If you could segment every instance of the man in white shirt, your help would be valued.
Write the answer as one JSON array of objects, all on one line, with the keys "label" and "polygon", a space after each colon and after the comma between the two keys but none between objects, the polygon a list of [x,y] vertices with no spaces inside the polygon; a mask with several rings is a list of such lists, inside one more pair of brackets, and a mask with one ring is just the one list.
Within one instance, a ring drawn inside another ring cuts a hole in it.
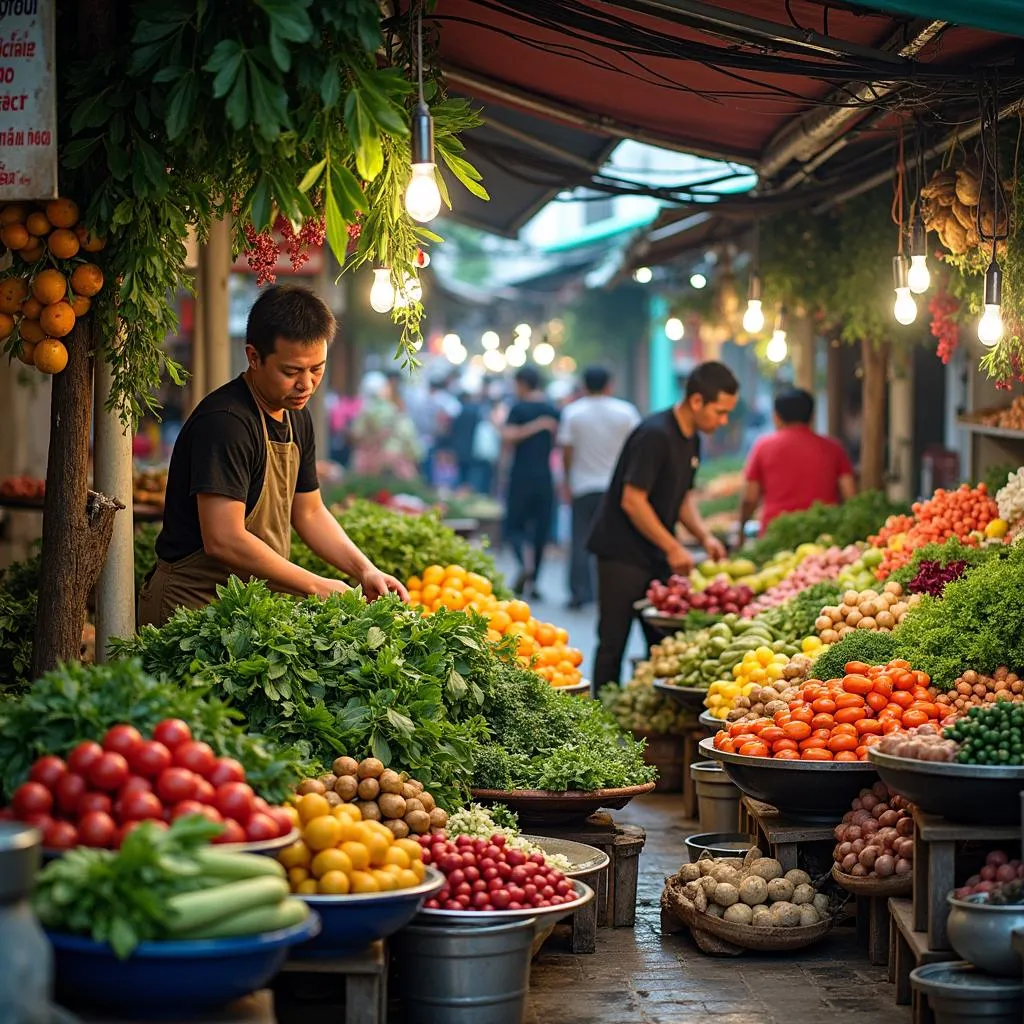
[{"label": "man in white shirt", "polygon": [[577,609],[593,601],[595,592],[593,558],[585,548],[593,520],[600,507],[624,442],[640,421],[640,414],[633,405],[611,395],[612,377],[609,370],[596,366],[584,370],[583,379],[586,394],[566,407],[562,416],[558,437],[572,509],[572,537],[570,567],[570,608]]}]

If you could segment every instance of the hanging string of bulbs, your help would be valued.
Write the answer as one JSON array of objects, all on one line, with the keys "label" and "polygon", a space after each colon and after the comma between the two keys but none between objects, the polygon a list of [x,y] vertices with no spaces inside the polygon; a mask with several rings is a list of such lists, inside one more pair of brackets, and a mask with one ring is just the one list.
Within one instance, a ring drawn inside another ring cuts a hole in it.
[{"label": "hanging string of bulbs", "polygon": [[[991,89],[982,91],[982,130],[979,136],[981,159],[979,194],[983,196],[986,186],[991,186],[993,192],[992,233],[985,232],[979,202],[976,226],[980,242],[991,242],[991,259],[984,278],[983,313],[978,325],[978,339],[987,347],[995,347],[1003,337],[1004,327],[1001,313],[1002,297],[1002,272],[997,260],[997,244],[1008,237],[1009,219],[1000,176],[999,158],[998,101],[998,79],[993,77]],[[1000,232],[1000,223],[1005,228]]]}]

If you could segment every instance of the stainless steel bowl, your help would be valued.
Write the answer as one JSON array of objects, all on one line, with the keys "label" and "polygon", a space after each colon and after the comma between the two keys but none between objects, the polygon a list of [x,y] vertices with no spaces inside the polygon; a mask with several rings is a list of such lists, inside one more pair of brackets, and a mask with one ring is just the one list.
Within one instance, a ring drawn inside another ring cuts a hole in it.
[{"label": "stainless steel bowl", "polygon": [[987,973],[1005,977],[1021,978],[1022,961],[1012,945],[1012,933],[1016,930],[1024,929],[1024,905],[994,906],[984,902],[984,893],[960,899],[950,895],[948,899],[950,910],[947,927],[950,944],[960,957]]}]

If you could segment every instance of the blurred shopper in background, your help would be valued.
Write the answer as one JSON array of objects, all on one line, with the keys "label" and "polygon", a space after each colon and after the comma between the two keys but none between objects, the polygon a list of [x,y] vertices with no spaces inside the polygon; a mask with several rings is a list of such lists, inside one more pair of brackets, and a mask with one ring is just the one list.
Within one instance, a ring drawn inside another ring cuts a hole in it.
[{"label": "blurred shopper in background", "polygon": [[416,429],[408,415],[400,408],[393,393],[393,385],[385,374],[372,370],[364,376],[360,389],[362,408],[351,424],[349,435],[352,448],[352,469],[357,475],[378,476],[392,476],[406,481],[418,477],[418,465],[423,453]]},{"label": "blurred shopper in background", "polygon": [[571,505],[571,547],[569,573],[570,609],[577,609],[593,602],[595,593],[594,559],[586,547],[591,528],[611,479],[620,452],[627,438],[640,421],[640,414],[632,404],[612,396],[612,375],[605,368],[594,365],[583,372],[584,396],[568,404],[563,411],[557,440],[561,447],[567,494],[564,499]]}]

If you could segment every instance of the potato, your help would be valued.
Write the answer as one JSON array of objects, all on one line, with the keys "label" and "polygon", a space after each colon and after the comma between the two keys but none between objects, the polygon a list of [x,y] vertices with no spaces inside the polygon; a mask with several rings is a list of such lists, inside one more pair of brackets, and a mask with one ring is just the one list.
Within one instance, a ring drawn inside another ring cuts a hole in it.
[{"label": "potato", "polygon": [[426,810],[421,801],[417,797],[406,798],[406,811],[407,813],[415,811],[424,811]]},{"label": "potato", "polygon": [[828,912],[829,903],[828,896],[823,893],[819,893],[815,895],[812,904],[819,913],[823,920]]},{"label": "potato", "polygon": [[753,915],[751,907],[743,903],[737,903],[726,908],[723,914],[723,920],[733,923],[747,925],[751,924]]},{"label": "potato", "polygon": [[383,823],[392,833],[396,839],[405,838],[409,836],[410,832],[409,826],[402,820],[386,820]]},{"label": "potato", "polygon": [[800,908],[789,902],[781,901],[772,905],[770,909],[773,925],[779,927],[794,927],[799,925],[800,921]]},{"label": "potato", "polygon": [[741,877],[740,873],[730,866],[722,864],[717,864],[709,873],[717,882],[730,884],[738,887],[741,881]]},{"label": "potato", "polygon": [[425,787],[422,782],[412,778],[407,778],[402,780],[413,787],[417,794],[422,793]]},{"label": "potato", "polygon": [[324,784],[318,779],[305,779],[296,788],[296,792],[299,796],[310,794],[324,795],[326,791]]},{"label": "potato", "polygon": [[344,776],[354,776],[358,774],[359,764],[354,758],[344,756],[336,758],[332,765],[332,770],[335,775],[339,777]]},{"label": "potato", "polygon": [[783,876],[782,866],[777,859],[767,857],[763,857],[753,862],[750,866],[750,870],[753,874],[758,875],[768,881]]},{"label": "potato", "polygon": [[412,832],[421,835],[427,833],[431,826],[429,815],[421,809],[407,812],[403,819]]},{"label": "potato", "polygon": [[384,819],[403,819],[407,811],[406,801],[399,795],[392,793],[381,793],[377,800],[381,813]]},{"label": "potato", "polygon": [[333,808],[340,805],[344,802],[340,796],[332,790],[326,793],[325,797],[330,807]]},{"label": "potato", "polygon": [[320,776],[319,775],[319,780],[324,786],[327,791],[332,790],[337,780],[337,776],[332,773],[326,773]]},{"label": "potato", "polygon": [[[705,898],[704,907],[704,912],[713,917],[722,918],[724,909],[714,904],[708,904]],[[695,907],[700,905],[695,903]]]},{"label": "potato", "polygon": [[432,829],[443,829],[446,825],[448,821],[448,814],[443,808],[435,807],[429,813],[429,820]]},{"label": "potato", "polygon": [[712,876],[708,875],[703,875],[700,880],[700,883],[703,889],[708,896],[712,896],[718,884]]},{"label": "potato", "polygon": [[812,885],[806,884],[796,886],[791,902],[795,905],[799,906],[812,903],[816,893]]},{"label": "potato", "polygon": [[800,914],[799,926],[807,926],[819,924],[821,920],[819,913],[812,904],[805,904],[800,906],[799,910]]},{"label": "potato", "polygon": [[678,873],[678,877],[685,883],[692,883],[701,877],[700,869],[697,864],[689,863],[682,865]]},{"label": "potato", "polygon": [[713,895],[713,902],[723,907],[728,907],[738,902],[740,898],[739,891],[735,885],[725,882],[720,882],[716,884]]},{"label": "potato", "polygon": [[751,907],[764,903],[768,900],[769,891],[767,882],[759,876],[751,874],[744,878],[739,887],[739,893],[741,901]]},{"label": "potato", "polygon": [[404,782],[401,790],[401,794],[406,800],[418,797],[419,791],[409,782]]},{"label": "potato", "polygon": [[333,791],[344,801],[352,801],[357,797],[359,784],[357,778],[352,775],[345,775],[338,778]]},{"label": "potato", "polygon": [[362,778],[358,785],[358,794],[360,799],[368,801],[376,799],[380,792],[380,787],[376,778],[372,777]]},{"label": "potato", "polygon": [[383,772],[385,768],[382,762],[378,759],[370,757],[365,759],[359,763],[357,773],[360,779],[372,778],[377,779]]},{"label": "potato", "polygon": [[767,883],[767,891],[770,902],[788,902],[792,900],[793,895],[795,888],[794,884],[787,878],[775,878]]},{"label": "potato", "polygon": [[753,847],[748,850],[743,860],[743,866],[745,869],[750,867],[755,861],[762,859],[764,855],[760,849],[756,847]]},{"label": "potato", "polygon": [[783,876],[794,886],[805,885],[811,885],[811,878],[808,873],[800,869],[792,869]]},{"label": "potato", "polygon": [[382,821],[381,813],[377,803],[371,800],[367,801],[360,800],[355,803],[360,811],[364,820]]},{"label": "potato", "polygon": [[386,769],[379,778],[379,783],[381,792],[385,793],[401,795],[404,784],[399,774],[390,769]]},{"label": "potato", "polygon": [[436,806],[434,799],[429,793],[424,790],[420,794],[418,798],[423,805],[423,809],[430,813]]},{"label": "potato", "polygon": [[702,857],[697,862],[702,875],[708,875],[716,865],[716,861],[709,857]]},{"label": "potato", "polygon": [[774,921],[769,906],[761,905],[752,909],[752,924],[758,927],[772,927]]}]

